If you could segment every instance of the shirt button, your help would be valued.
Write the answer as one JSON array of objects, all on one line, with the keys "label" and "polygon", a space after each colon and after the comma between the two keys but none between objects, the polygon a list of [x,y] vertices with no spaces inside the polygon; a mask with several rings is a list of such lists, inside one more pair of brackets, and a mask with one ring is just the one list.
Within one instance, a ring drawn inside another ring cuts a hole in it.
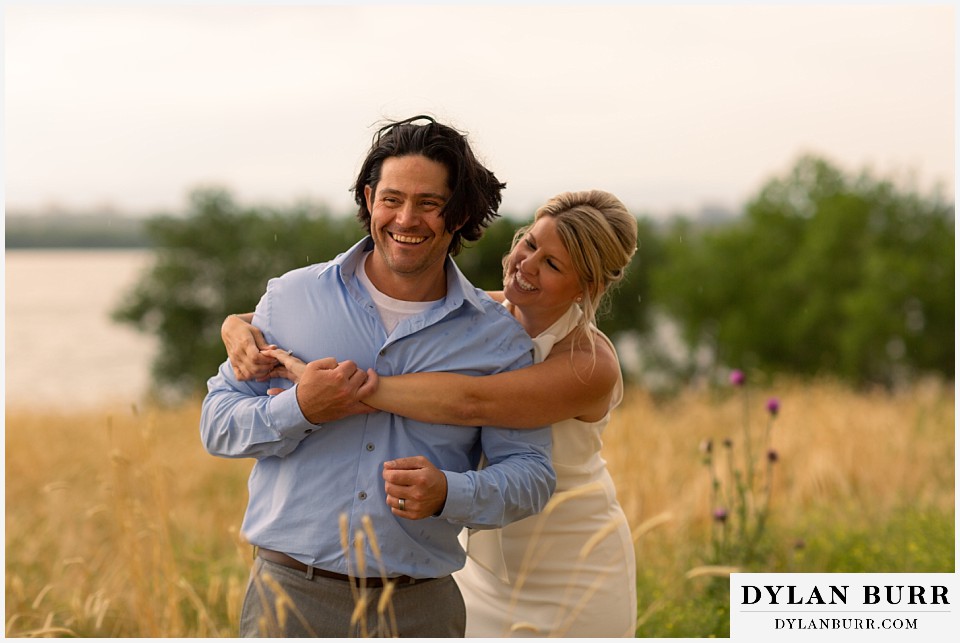
[{"label": "shirt button", "polygon": [[309,434],[312,433],[313,429],[311,428],[306,428],[304,432],[305,434]]},{"label": "shirt button", "polygon": [[386,349],[381,349],[379,353],[380,356],[384,356],[386,353],[387,352]]},{"label": "shirt button", "polygon": [[375,447],[373,443],[367,443],[365,448],[366,448],[367,451],[372,451],[376,448]]},{"label": "shirt button", "polygon": [[367,496],[366,492],[362,491],[360,493],[359,491],[358,497],[361,501],[366,499],[368,497]]}]

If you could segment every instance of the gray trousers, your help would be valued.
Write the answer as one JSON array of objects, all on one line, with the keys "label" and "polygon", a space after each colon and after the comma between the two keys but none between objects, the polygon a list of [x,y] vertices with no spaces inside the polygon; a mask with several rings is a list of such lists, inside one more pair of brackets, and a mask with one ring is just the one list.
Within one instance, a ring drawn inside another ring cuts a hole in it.
[{"label": "gray trousers", "polygon": [[455,581],[449,576],[430,581],[386,589],[352,587],[349,582],[317,576],[309,580],[304,573],[257,557],[254,562],[243,605],[240,622],[240,637],[464,637],[466,615],[464,602]]}]

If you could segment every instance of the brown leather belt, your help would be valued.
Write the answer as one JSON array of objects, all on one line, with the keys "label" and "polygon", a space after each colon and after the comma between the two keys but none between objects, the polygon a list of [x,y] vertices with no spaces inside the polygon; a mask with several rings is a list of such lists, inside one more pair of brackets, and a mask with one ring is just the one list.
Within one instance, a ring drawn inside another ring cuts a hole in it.
[{"label": "brown leather belt", "polygon": [[[255,547],[256,555],[263,559],[304,573],[306,578],[321,577],[347,582],[352,582],[356,585],[374,588],[382,588],[385,580],[379,577],[358,578],[306,565],[284,553],[262,548],[263,547]],[[417,579],[409,576],[399,576],[385,579],[397,585],[411,585],[436,579],[430,578]]]}]

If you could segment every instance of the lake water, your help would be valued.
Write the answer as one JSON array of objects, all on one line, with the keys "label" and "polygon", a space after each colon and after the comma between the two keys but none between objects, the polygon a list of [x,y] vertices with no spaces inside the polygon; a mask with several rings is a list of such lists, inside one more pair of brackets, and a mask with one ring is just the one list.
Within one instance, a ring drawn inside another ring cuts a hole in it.
[{"label": "lake water", "polygon": [[153,336],[139,333],[130,326],[116,324],[110,320],[110,312],[151,263],[152,251],[146,250],[7,250],[5,254],[5,401],[7,408],[53,408],[66,410],[118,403],[127,405],[141,402],[149,384],[149,367],[158,345]]}]

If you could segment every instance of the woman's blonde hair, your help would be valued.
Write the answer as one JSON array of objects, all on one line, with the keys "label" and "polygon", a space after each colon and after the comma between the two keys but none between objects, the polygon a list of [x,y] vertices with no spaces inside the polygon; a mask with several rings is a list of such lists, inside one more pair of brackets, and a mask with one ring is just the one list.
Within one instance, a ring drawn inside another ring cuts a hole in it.
[{"label": "woman's blonde hair", "polygon": [[[606,302],[604,296],[623,279],[627,267],[637,249],[637,221],[620,200],[612,194],[601,190],[563,192],[549,200],[535,212],[534,222],[545,216],[554,218],[561,241],[569,254],[580,283],[582,299],[579,304],[584,313],[578,326],[580,337],[586,337],[594,351],[594,334],[588,331]],[[511,249],[515,246],[532,226],[525,226],[515,233]]]}]

